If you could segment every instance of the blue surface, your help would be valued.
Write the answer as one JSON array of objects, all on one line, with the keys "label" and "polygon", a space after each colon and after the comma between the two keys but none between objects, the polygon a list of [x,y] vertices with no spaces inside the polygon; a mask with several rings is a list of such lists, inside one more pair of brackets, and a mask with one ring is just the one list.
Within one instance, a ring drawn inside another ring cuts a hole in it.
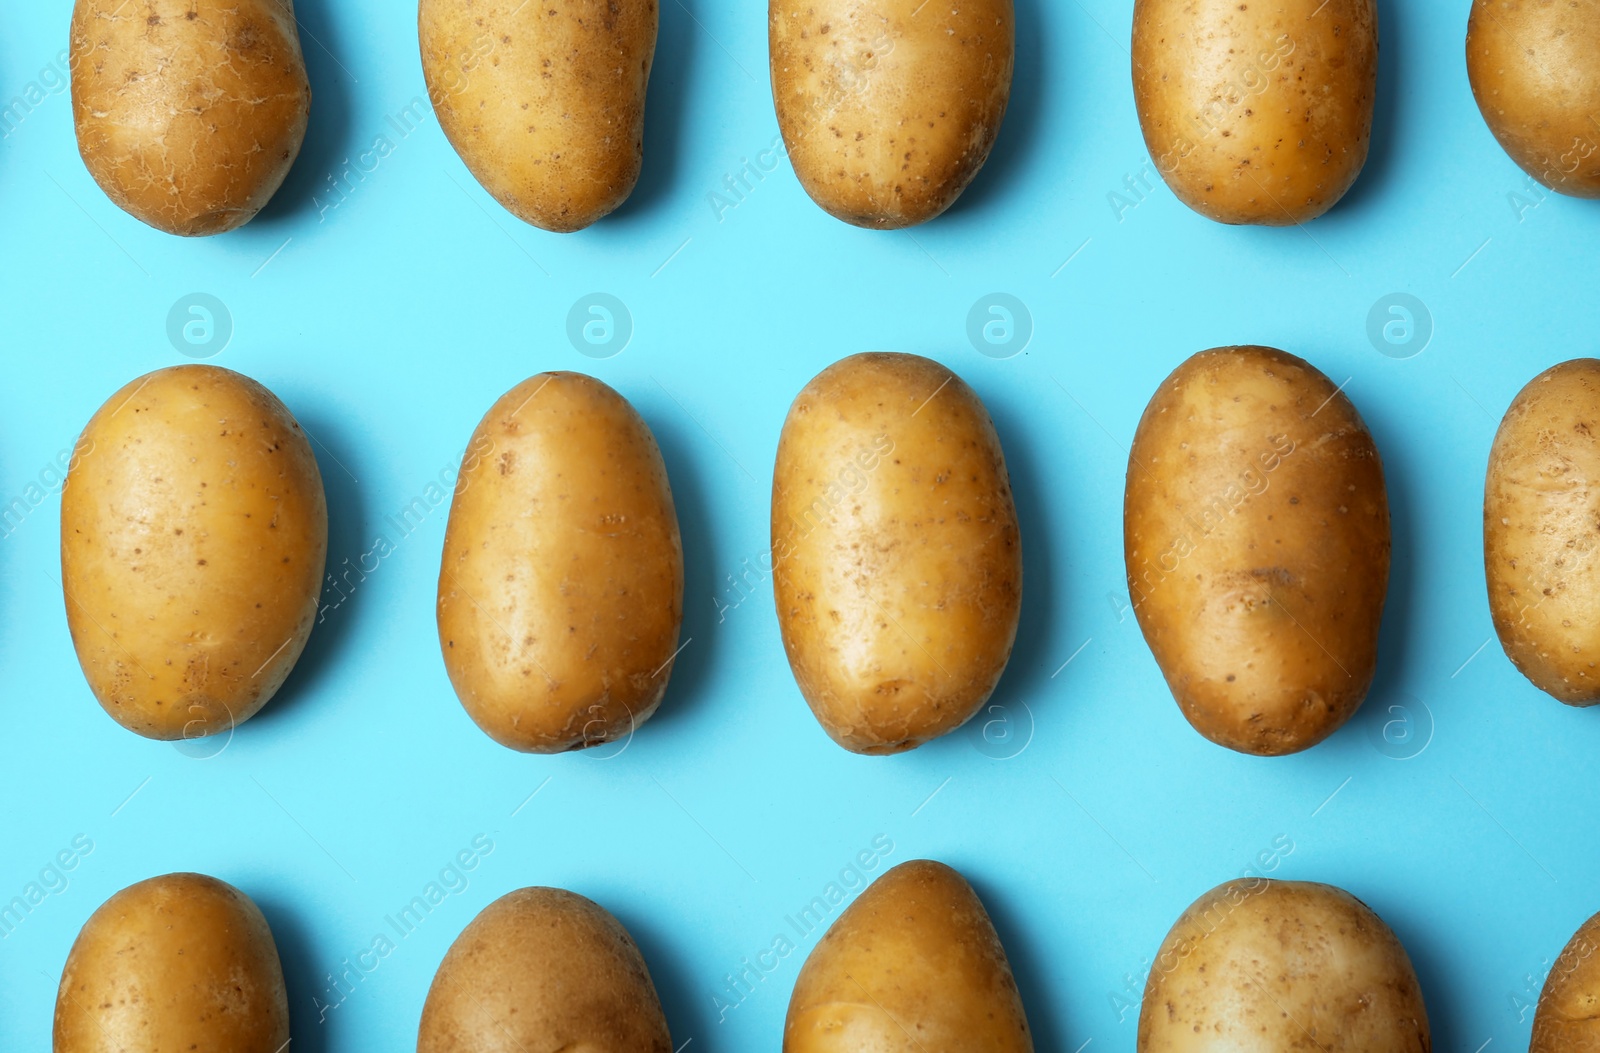
[{"label": "blue surface", "polygon": [[[430,976],[458,930],[498,894],[533,883],[569,886],[612,909],[644,948],[677,1041],[691,1052],[777,1049],[788,993],[814,932],[728,1013],[724,983],[879,834],[892,840],[889,862],[931,855],[961,868],[981,892],[1007,942],[1041,1051],[1132,1050],[1145,964],[1179,911],[1203,890],[1277,854],[1270,875],[1333,882],[1366,899],[1402,937],[1422,978],[1438,1050],[1522,1049],[1542,974],[1578,924],[1598,908],[1595,766],[1600,714],[1566,709],[1523,681],[1494,642],[1480,565],[1482,473],[1497,419],[1520,386],[1550,363],[1596,352],[1594,277],[1600,205],[1540,194],[1496,146],[1475,109],[1463,68],[1466,3],[1383,3],[1379,114],[1371,161],[1348,200],[1304,230],[1226,229],[1187,211],[1158,181],[1131,194],[1147,161],[1130,94],[1128,0],[1021,1],[1017,90],[993,160],[950,215],[910,233],[864,233],[829,218],[807,200],[784,161],[726,209],[709,196],[777,136],[765,71],[765,4],[704,0],[664,3],[641,186],[620,213],[581,235],[551,236],[515,221],[478,188],[428,116],[403,136],[388,119],[424,95],[409,4],[299,0],[315,96],[310,136],[289,181],[264,215],[235,235],[185,242],[142,227],[103,198],[76,157],[68,97],[49,92],[0,145],[4,353],[0,368],[0,489],[29,510],[0,540],[0,701],[5,715],[0,901],[14,896],[80,833],[94,848],[0,945],[0,1050],[47,1049],[56,981],[76,930],[109,894],[145,876],[192,868],[237,883],[267,911],[286,965],[298,1053],[410,1049]],[[219,297],[233,322],[230,344],[211,359],[270,385],[315,436],[332,512],[330,565],[359,560],[395,514],[456,462],[480,414],[513,383],[546,368],[590,370],[632,400],[656,432],[673,478],[688,559],[686,644],[663,708],[620,755],[537,758],[502,750],[473,727],[452,695],[437,649],[432,605],[446,510],[440,506],[325,618],[284,692],[213,757],[134,737],[102,714],[76,668],[58,585],[58,500],[50,467],[99,404],[130,377],[184,360],[166,334],[169,310],[194,291]],[[1182,721],[1126,607],[1119,537],[1125,447],[1158,381],[1193,351],[1241,341],[1273,344],[1306,357],[1345,387],[1375,433],[1388,470],[1396,557],[1376,688],[1358,717],[1323,745],[1291,759],[1247,759],[1205,742]],[[784,662],[768,582],[753,573],[744,603],[729,580],[766,551],[770,468],[787,403],[829,361],[867,348],[925,352],[959,370],[988,403],[1006,447],[1022,519],[1027,586],[1021,639],[997,697],[1018,732],[981,750],[966,731],[895,759],[856,758],[831,744],[810,717]],[[329,981],[479,833],[494,849],[322,1022]],[[0,41],[0,99],[23,93],[65,46],[68,3],[11,5]],[[597,290],[626,304],[632,339],[612,358],[580,355],[566,335],[571,308]],[[1026,304],[1031,339],[1013,358],[980,354],[968,340],[968,310],[997,290]],[[1430,341],[1380,353],[1368,337],[1369,312],[1394,292],[1425,304]],[[338,199],[328,188],[381,137],[393,148]]]}]

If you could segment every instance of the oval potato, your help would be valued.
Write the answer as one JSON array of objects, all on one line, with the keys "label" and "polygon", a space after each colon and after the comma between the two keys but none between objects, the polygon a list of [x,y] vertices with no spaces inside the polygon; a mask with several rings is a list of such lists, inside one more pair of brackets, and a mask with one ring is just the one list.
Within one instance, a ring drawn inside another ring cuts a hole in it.
[{"label": "oval potato", "polygon": [[780,130],[797,177],[812,200],[835,217],[858,226],[882,229],[904,228],[936,217],[954,202],[982,168],[997,137],[1008,103],[1013,75],[1015,22],[1012,0],[973,0],[958,4],[928,5],[918,0],[769,0],[769,51],[772,88]]},{"label": "oval potato", "polygon": [[1474,0],[1469,18],[1466,46],[1467,69],[1474,96],[1490,131],[1513,161],[1538,182],[1560,193],[1583,198],[1600,197],[1600,129],[1594,122],[1600,111],[1600,4],[1593,0]]},{"label": "oval potato", "polygon": [[536,4],[515,0],[419,0],[419,43],[428,94],[446,137],[479,183],[503,206],[524,221],[553,232],[572,232],[588,226],[616,209],[631,194],[642,169],[646,93],[658,32],[658,0],[552,0]]},{"label": "oval potato", "polygon": [[508,893],[487,906],[451,945],[436,973],[423,1008],[416,1053],[512,1053],[569,1050],[585,1053],[672,1053],[673,1048],[660,1002],[643,957],[625,928],[603,908],[581,896],[563,889],[532,887]]},{"label": "oval potato", "polygon": [[1600,1048],[1600,963],[1595,952],[1600,945],[1600,913],[1585,921],[1566,945],[1546,977],[1535,1011],[1529,1053],[1592,1053]]},{"label": "oval potato", "polygon": [[683,563],[679,528],[665,467],[650,429],[628,402],[605,384],[583,374],[556,372],[535,375],[507,392],[482,418],[464,458],[450,512],[439,579],[437,612],[441,646],[452,685],[470,717],[497,742],[523,752],[554,753],[593,746],[627,736],[656,711],[666,691],[682,621]]},{"label": "oval potato", "polygon": [[1031,1053],[1033,1045],[1022,1001],[1003,946],[982,903],[966,880],[954,869],[932,860],[915,860],[894,867],[875,881],[839,916],[805,961],[791,997],[784,1028],[783,1053],[969,1053]]},{"label": "oval potato", "polygon": [[913,355],[871,352],[846,358],[821,372],[796,397],[782,429],[774,472],[771,525],[774,592],[785,649],[800,690],[829,737],[856,753],[883,754],[908,750],[963,724],[989,699],[1009,659],[1020,617],[1022,566],[1017,515],[1000,441],[980,399],[960,378],[938,363]]},{"label": "oval potato", "polygon": [[1183,714],[1205,738],[1241,752],[1272,756],[1306,749],[1332,733],[1356,711],[1372,682],[1390,562],[1389,514],[1382,465],[1372,437],[1352,404],[1323,374],[1299,358],[1269,347],[1216,348],[1190,357],[1161,384],[1141,417],[1130,452],[1124,511],[1126,569],[1136,618]]},{"label": "oval potato", "polygon": [[61,497],[61,565],[68,624],[84,675],[100,704],[119,724],[146,737],[169,740],[225,733],[258,712],[282,685],[302,652],[316,618],[327,549],[327,509],[321,478],[308,438],[287,408],[259,382],[209,364],[164,368],[128,383],[104,404],[83,430]]},{"label": "oval potato", "polygon": [[1591,705],[1600,700],[1600,491],[1600,359],[1576,359],[1552,367],[1530,381],[1511,403],[1495,435],[1486,472],[1484,507],[1484,561],[1491,616],[1507,657],[1534,685],[1568,705]]},{"label": "oval potato", "polygon": [[143,1053],[147,1051],[227,1050],[231,1053],[280,1053],[290,1042],[286,985],[269,923],[248,896],[225,882],[202,874],[176,873],[141,881],[113,895],[86,922],[71,949],[61,977],[54,1015],[53,1053]]},{"label": "oval potato", "polygon": [[252,219],[280,187],[300,149],[307,126],[311,95],[291,0],[146,0],[134,6],[119,0],[75,0],[70,31],[71,94],[79,150],[92,177],[116,205],[143,222],[173,235],[202,236],[233,230]]},{"label": "oval potato", "polygon": [[1405,949],[1381,918],[1348,892],[1325,884],[1248,878],[1225,883],[1201,896],[1180,917],[1162,943],[1149,972],[1139,1017],[1137,1053],[1229,1053],[1240,1050],[1264,1051],[1319,1050],[1323,1053],[1429,1053],[1432,1039],[1421,991]]},{"label": "oval potato", "polygon": [[1346,193],[1363,168],[1370,142],[1377,80],[1378,18],[1375,0],[1135,0],[1132,42],[1133,87],[1141,128],[1153,162],[1177,197],[1198,213],[1223,223],[1280,226],[1305,222],[1326,212]]}]

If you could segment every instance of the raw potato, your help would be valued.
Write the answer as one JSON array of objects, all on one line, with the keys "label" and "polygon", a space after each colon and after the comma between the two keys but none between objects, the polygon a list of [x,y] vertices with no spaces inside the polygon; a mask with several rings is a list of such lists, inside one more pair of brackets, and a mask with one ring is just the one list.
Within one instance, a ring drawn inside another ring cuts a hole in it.
[{"label": "raw potato", "polygon": [[791,996],[784,1031],[782,1053],[1032,1053],[1033,1045],[1021,998],[1001,942],[984,907],[966,880],[956,870],[935,861],[915,860],[894,867],[872,884],[841,914],[807,958]]},{"label": "raw potato", "polygon": [[972,0],[957,4],[928,4],[918,0],[769,0],[770,70],[778,123],[797,177],[814,201],[833,216],[858,226],[883,229],[907,227],[935,218],[954,202],[983,166],[998,134],[1009,100],[1013,73],[1015,22],[1012,0]]},{"label": "raw potato", "polygon": [[1473,92],[1488,127],[1511,159],[1539,183],[1561,193],[1582,198],[1600,197],[1600,79],[1600,3],[1595,0],[1474,0],[1469,18],[1466,46],[1467,69]]},{"label": "raw potato", "polygon": [[90,174],[115,204],[139,220],[168,233],[187,236],[211,235],[235,229],[254,217],[279,188],[299,152],[307,125],[311,95],[291,0],[75,0],[71,26],[72,101],[79,149]]},{"label": "raw potato", "polygon": [[1199,898],[1181,916],[1165,938],[1149,972],[1139,1018],[1137,1053],[1279,1053],[1429,1053],[1432,1039],[1421,991],[1405,949],[1386,924],[1362,902],[1337,887],[1317,883],[1249,878],[1224,883]]},{"label": "raw potato", "polygon": [[1009,659],[1019,622],[1022,584],[1021,548],[1014,501],[999,439],[981,401],[963,381],[937,362],[907,354],[867,353],[844,359],[817,375],[796,397],[782,430],[774,473],[771,523],[774,591],[783,640],[798,686],[824,729],[841,746],[858,753],[888,754],[916,747],[963,724],[989,699]]},{"label": "raw potato", "polygon": [[281,1053],[290,1042],[287,996],[277,949],[266,919],[247,895],[225,882],[202,874],[176,873],[141,881],[113,895],[87,921],[73,945],[62,974],[55,1008],[53,1053],[161,1053],[196,1050],[236,1053]]},{"label": "raw potato", "polygon": [[555,753],[593,746],[629,735],[655,712],[667,689],[682,620],[683,562],[679,528],[665,467],[650,429],[628,402],[606,385],[580,373],[537,374],[505,394],[480,421],[464,459],[447,527],[438,592],[438,625],[446,669],[465,710],[484,732],[505,746],[526,752]]},{"label": "raw potato", "polygon": [[472,174],[499,203],[524,221],[553,232],[573,232],[588,226],[622,205],[633,189],[642,169],[646,91],[657,39],[659,14],[656,0],[419,0],[418,15],[420,49],[429,96],[444,133]]},{"label": "raw potato", "polygon": [[1224,223],[1281,226],[1305,222],[1326,212],[1345,194],[1360,173],[1369,149],[1377,79],[1378,21],[1376,0],[1135,0],[1131,51],[1135,100],[1147,149],[1175,196],[1200,214]]},{"label": "raw potato", "polygon": [[1567,944],[1550,970],[1543,986],[1534,1017],[1529,1053],[1594,1053],[1600,1049],[1600,965],[1595,952],[1600,943],[1600,915],[1595,915],[1582,925]]},{"label": "raw potato", "polygon": [[283,684],[305,645],[316,617],[327,548],[327,511],[320,473],[306,435],[285,406],[264,386],[238,373],[205,364],[161,369],[127,384],[102,406],[83,431],[61,498],[61,562],[69,628],[88,684],[106,711],[121,725],[146,737],[170,740],[224,733],[253,716]]},{"label": "raw potato", "polygon": [[574,1053],[673,1053],[668,1027],[646,964],[626,929],[604,909],[584,897],[562,889],[535,887],[516,890],[491,903],[464,930],[441,961],[424,1005],[416,1053],[526,1053],[570,1050]]},{"label": "raw potato", "polygon": [[1567,704],[1587,706],[1600,701],[1600,484],[1600,359],[1577,359],[1554,366],[1533,379],[1514,399],[1500,424],[1489,456],[1484,497],[1484,559],[1491,614],[1503,648],[1513,663],[1535,686]]},{"label": "raw potato", "polygon": [[1275,755],[1305,750],[1333,732],[1356,711],[1372,682],[1389,569],[1391,542],[1386,492],[1379,452],[1355,408],[1325,375],[1295,356],[1271,348],[1248,346],[1215,349],[1192,356],[1161,384],[1141,418],[1131,449],[1125,498],[1125,555],[1131,598],[1140,627],[1185,717],[1205,738],[1244,753]]}]

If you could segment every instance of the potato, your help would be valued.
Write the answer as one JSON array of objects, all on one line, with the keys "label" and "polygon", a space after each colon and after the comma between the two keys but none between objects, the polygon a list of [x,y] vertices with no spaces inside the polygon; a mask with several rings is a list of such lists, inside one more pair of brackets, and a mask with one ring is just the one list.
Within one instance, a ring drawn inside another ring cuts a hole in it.
[{"label": "potato", "polygon": [[100,705],[121,725],[146,737],[168,740],[224,733],[254,715],[284,683],[305,645],[316,617],[327,548],[327,511],[321,477],[307,437],[286,407],[260,383],[229,370],[205,364],[160,369],[129,383],[103,405],[84,429],[61,496],[61,566],[69,629],[85,676]]},{"label": "potato", "polygon": [[869,353],[846,358],[821,372],[796,397],[782,429],[774,472],[771,527],[774,593],[784,645],[799,688],[826,733],[842,746],[857,753],[886,754],[909,750],[966,722],[991,695],[1011,654],[1020,615],[1022,568],[1017,516],[1000,442],[982,404],[965,382],[935,361],[907,354]]},{"label": "potato", "polygon": [[1592,0],[1473,0],[1465,43],[1468,75],[1476,101],[1491,132],[1512,160],[1538,182],[1560,193],[1585,198],[1600,197],[1600,124],[1600,4]]},{"label": "potato", "polygon": [[1373,678],[1390,562],[1390,526],[1382,467],[1374,441],[1353,405],[1323,374],[1299,358],[1268,347],[1214,348],[1191,357],[1163,382],[1144,411],[1130,451],[1124,514],[1126,569],[1136,618],[1184,716],[1206,738],[1240,752],[1272,756],[1306,749],[1332,733],[1358,708]]},{"label": "potato", "polygon": [[1595,953],[1600,941],[1600,913],[1583,924],[1563,949],[1547,975],[1535,1011],[1529,1053],[1589,1053],[1600,1048],[1600,966]]},{"label": "potato", "polygon": [[782,1053],[1031,1053],[1033,1045],[1022,1002],[1005,951],[984,907],[966,880],[956,870],[935,861],[915,860],[894,867],[874,882],[839,916],[805,961],[790,1000],[784,1030]]},{"label": "potato", "polygon": [[482,418],[464,458],[447,526],[438,591],[438,625],[446,669],[467,714],[495,741],[523,752],[554,753],[593,746],[628,735],[655,712],[665,693],[678,646],[684,582],[680,533],[665,467],[651,431],[629,403],[605,384],[583,374],[556,372],[536,375],[510,390]]},{"label": "potato", "polygon": [[1487,466],[1484,503],[1484,558],[1490,610],[1497,633],[1509,659],[1534,685],[1568,705],[1588,706],[1600,701],[1600,485],[1600,360],[1576,359],[1551,367],[1528,383],[1511,403],[1494,438]]},{"label": "potato", "polygon": [[626,929],[603,908],[582,896],[562,889],[535,887],[509,892],[486,907],[455,940],[436,972],[423,1008],[416,1053],[524,1053],[569,1050],[580,1053],[672,1053],[673,1047],[661,1005],[644,960]]},{"label": "potato", "polygon": [[76,0],[70,32],[71,95],[79,150],[92,177],[116,205],[144,223],[171,234],[200,237],[232,230],[252,220],[279,188],[299,152],[307,126],[311,95],[291,0]]},{"label": "potato", "polygon": [[642,172],[645,93],[657,39],[659,15],[657,0],[419,0],[418,15],[420,49],[429,96],[444,133],[471,173],[498,202],[525,222],[553,232],[572,232],[587,227],[625,202]]},{"label": "potato", "polygon": [[1196,900],[1171,928],[1151,966],[1140,1011],[1137,1053],[1221,1053],[1235,1051],[1320,1051],[1324,1053],[1428,1053],[1432,1040],[1421,991],[1407,954],[1393,932],[1371,909],[1347,892],[1325,884],[1250,878],[1224,883]]},{"label": "potato", "polygon": [[272,933],[260,910],[245,893],[216,878],[194,873],[176,873],[141,881],[113,895],[89,919],[74,942],[62,973],[54,1014],[53,1053],[164,1053],[168,1051],[225,1050],[231,1053],[281,1053],[289,1044],[289,1014],[284,978]]},{"label": "potato", "polygon": [[1174,194],[1192,209],[1220,223],[1280,226],[1305,222],[1327,212],[1356,181],[1369,151],[1377,79],[1378,21],[1376,0],[1135,0],[1131,54],[1135,100],[1147,149]]},{"label": "potato", "polygon": [[958,4],[927,4],[922,0],[769,0],[769,47],[772,88],[779,126],[797,178],[814,201],[833,216],[861,227],[891,229],[921,224],[946,210],[978,174],[996,140],[1008,103],[1013,75],[1015,22],[1012,0],[973,0]]}]

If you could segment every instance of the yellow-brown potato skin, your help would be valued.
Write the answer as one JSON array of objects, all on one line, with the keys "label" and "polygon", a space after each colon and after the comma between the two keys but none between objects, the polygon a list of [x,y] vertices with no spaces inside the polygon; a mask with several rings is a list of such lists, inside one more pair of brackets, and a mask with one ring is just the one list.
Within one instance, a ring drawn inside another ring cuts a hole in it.
[{"label": "yellow-brown potato skin", "polygon": [[71,23],[71,91],[79,150],[91,175],[115,204],[139,220],[168,233],[187,236],[211,235],[235,229],[254,217],[279,188],[299,152],[307,125],[311,96],[291,0],[76,0]]},{"label": "yellow-brown potato skin", "polygon": [[236,1053],[281,1053],[290,1041],[286,988],[274,940],[266,919],[248,896],[225,882],[202,874],[178,873],[141,881],[113,895],[87,921],[73,945],[62,974],[54,1015],[53,1053],[131,1053],[208,1050]]},{"label": "yellow-brown potato skin", "polygon": [[673,1053],[665,1018],[647,966],[626,929],[602,907],[579,895],[562,889],[535,887],[513,891],[488,905],[455,940],[437,970],[424,1005],[416,1053],[527,1053],[565,1050],[574,1053]]},{"label": "yellow-brown potato skin", "polygon": [[782,1053],[1029,1053],[1034,1048],[1022,1003],[1005,951],[984,907],[966,880],[956,870],[935,861],[915,860],[894,867],[872,884],[840,915],[808,957],[796,981],[787,1012]]},{"label": "yellow-brown potato skin", "polygon": [[588,226],[617,208],[630,194],[641,174],[646,91],[657,38],[659,16],[657,0],[421,0],[417,13],[422,63],[430,97],[444,133],[473,175],[500,204],[524,221],[552,232],[572,232]]},{"label": "yellow-brown potato skin", "polygon": [[1515,666],[1537,687],[1568,705],[1588,706],[1600,699],[1600,497],[1600,359],[1577,359],[1554,366],[1533,379],[1514,399],[1500,425],[1489,455],[1484,498],[1484,560],[1491,615],[1503,648]]},{"label": "yellow-brown potato skin", "polygon": [[1140,122],[1151,157],[1175,195],[1196,212],[1223,223],[1280,226],[1309,221],[1331,208],[1354,183],[1368,155],[1377,78],[1378,24],[1375,0],[1135,0],[1132,45],[1133,88]]},{"label": "yellow-brown potato skin", "polygon": [[820,373],[797,396],[783,425],[774,472],[771,525],[774,592],[784,645],[799,688],[828,736],[854,753],[883,754],[908,750],[963,724],[991,695],[1009,659],[1019,622],[1022,584],[1021,546],[1013,495],[998,437],[980,399],[961,379],[940,364],[911,354],[869,353],[846,358]]},{"label": "yellow-brown potato skin", "polygon": [[84,429],[62,493],[61,562],[69,629],[86,678],[99,703],[119,724],[146,737],[169,740],[223,733],[254,715],[283,684],[305,645],[315,621],[327,549],[327,509],[321,478],[308,438],[285,406],[260,383],[232,371],[208,365],[184,365],[156,371],[129,383],[103,405]]},{"label": "yellow-brown potato skin", "polygon": [[1250,878],[1225,883],[1197,899],[1171,928],[1152,964],[1141,1005],[1137,1053],[1277,1053],[1429,1053],[1431,1036],[1421,991],[1405,949],[1381,918],[1348,892],[1325,884]]},{"label": "yellow-brown potato skin", "polygon": [[1593,0],[1474,0],[1469,18],[1466,49],[1468,75],[1476,101],[1490,130],[1511,159],[1537,181],[1557,192],[1583,198],[1600,197],[1600,75],[1600,4]]},{"label": "yellow-brown potato skin", "polygon": [[1546,978],[1535,1012],[1529,1053],[1600,1053],[1600,959],[1596,952],[1600,947],[1600,915],[1595,915],[1582,925],[1564,948]]},{"label": "yellow-brown potato skin", "polygon": [[438,625],[446,669],[465,710],[484,732],[505,746],[525,752],[554,753],[589,747],[626,736],[654,713],[666,691],[682,619],[683,567],[679,528],[665,467],[650,429],[626,400],[602,382],[581,374],[557,372],[536,375],[506,393],[481,420],[464,459],[447,527],[438,592]]},{"label": "yellow-brown potato skin", "polygon": [[1241,752],[1271,756],[1304,750],[1331,734],[1358,708],[1374,676],[1380,618],[1386,595],[1391,543],[1387,499],[1379,451],[1355,408],[1327,377],[1299,358],[1271,348],[1244,346],[1209,350],[1191,357],[1161,384],[1143,414],[1130,451],[1124,514],[1126,567],[1136,618],[1185,718],[1208,739]]},{"label": "yellow-brown potato skin", "polygon": [[895,229],[928,221],[948,209],[977,174],[994,144],[1008,104],[1013,74],[1015,22],[1012,0],[970,0],[962,3],[924,4],[922,0],[769,0],[769,48],[771,81],[780,130],[797,177],[810,197],[831,215],[862,228]]}]

